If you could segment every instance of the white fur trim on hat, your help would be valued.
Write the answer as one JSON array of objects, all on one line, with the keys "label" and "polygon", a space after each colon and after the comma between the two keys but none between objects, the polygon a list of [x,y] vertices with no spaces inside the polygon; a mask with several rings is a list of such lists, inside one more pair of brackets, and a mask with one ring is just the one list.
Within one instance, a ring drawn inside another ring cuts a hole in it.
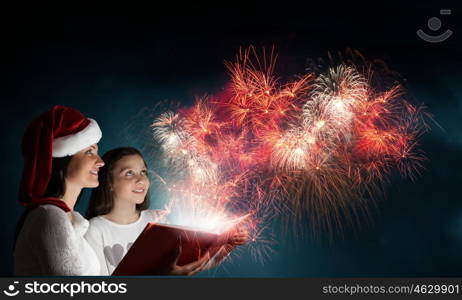
[{"label": "white fur trim on hat", "polygon": [[69,156],[73,155],[87,147],[92,145],[98,143],[102,136],[102,133],[96,121],[92,119],[88,118],[90,121],[86,128],[76,133],[54,139],[53,144],[53,150],[52,157],[62,157]]}]

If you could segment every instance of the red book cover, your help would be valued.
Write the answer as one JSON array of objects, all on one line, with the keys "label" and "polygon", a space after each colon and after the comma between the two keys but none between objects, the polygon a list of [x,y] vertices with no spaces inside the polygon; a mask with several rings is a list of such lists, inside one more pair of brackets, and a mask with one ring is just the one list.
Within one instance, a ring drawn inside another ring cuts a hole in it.
[{"label": "red book cover", "polygon": [[134,243],[112,274],[112,276],[151,275],[165,266],[165,261],[168,261],[172,254],[178,247],[181,241],[181,255],[178,260],[177,265],[182,266],[197,260],[209,251],[212,258],[223,245],[226,244],[238,225],[247,217],[247,215],[231,221],[227,230],[220,234],[190,228],[183,226],[170,225],[164,224],[148,223],[143,231]]}]

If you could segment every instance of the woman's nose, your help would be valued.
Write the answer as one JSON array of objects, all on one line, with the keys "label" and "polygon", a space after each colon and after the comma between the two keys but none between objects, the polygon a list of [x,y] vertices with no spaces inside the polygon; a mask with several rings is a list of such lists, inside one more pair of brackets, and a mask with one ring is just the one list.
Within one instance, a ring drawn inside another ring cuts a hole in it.
[{"label": "woman's nose", "polygon": [[100,156],[97,157],[97,161],[96,163],[97,167],[101,168],[102,167],[105,165],[104,161],[102,160]]}]

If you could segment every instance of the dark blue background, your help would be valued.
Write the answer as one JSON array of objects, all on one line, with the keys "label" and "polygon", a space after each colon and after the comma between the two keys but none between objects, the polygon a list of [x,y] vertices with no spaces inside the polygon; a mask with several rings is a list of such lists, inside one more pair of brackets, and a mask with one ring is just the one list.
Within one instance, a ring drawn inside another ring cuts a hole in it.
[{"label": "dark blue background", "polygon": [[[436,127],[422,139],[422,148],[430,159],[425,163],[426,171],[415,182],[394,178],[388,186],[386,199],[379,201],[371,216],[373,222],[362,222],[363,226],[355,230],[347,230],[343,236],[329,243],[326,238],[316,241],[309,239],[290,239],[277,230],[276,238],[279,242],[271,261],[263,265],[255,263],[243,251],[240,257],[213,272],[203,275],[226,276],[316,277],[324,276],[462,276],[462,206],[460,192],[462,184],[462,135],[461,42],[462,30],[460,23],[462,8],[452,3],[439,1],[431,4],[399,4],[387,6],[337,7],[332,3],[328,8],[284,3],[251,6],[230,1],[223,7],[178,6],[174,8],[94,6],[75,3],[64,7],[50,6],[5,8],[1,20],[1,98],[2,162],[0,215],[0,276],[12,275],[12,252],[14,229],[22,210],[17,201],[17,193],[22,167],[20,141],[27,124],[40,113],[57,104],[72,106],[98,121],[103,131],[100,147],[102,153],[114,147],[125,145],[144,147],[149,134],[147,130],[154,105],[163,100],[176,100],[188,106],[196,95],[217,92],[228,79],[223,60],[233,60],[240,46],[275,46],[280,55],[279,67],[282,74],[303,72],[307,58],[327,57],[327,51],[343,51],[348,47],[357,49],[367,57],[386,60],[388,66],[403,76],[410,95],[424,103],[444,130]],[[431,33],[426,27],[429,17],[438,16],[441,8],[453,9],[452,16],[442,16],[443,26],[437,35],[448,28],[454,31],[454,35],[444,43],[432,44],[420,40],[415,33],[419,27]],[[86,197],[76,208],[83,213],[88,203]],[[162,203],[153,190],[154,206]]]}]

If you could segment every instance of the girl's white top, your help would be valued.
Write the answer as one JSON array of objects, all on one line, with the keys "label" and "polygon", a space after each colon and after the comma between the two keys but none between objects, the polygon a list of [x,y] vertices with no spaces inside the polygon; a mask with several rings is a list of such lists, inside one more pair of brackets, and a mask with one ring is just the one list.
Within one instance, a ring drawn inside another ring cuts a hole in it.
[{"label": "girl's white top", "polygon": [[28,215],[18,236],[14,253],[14,271],[15,275],[24,276],[68,276],[99,275],[100,269],[98,259],[95,253],[84,237],[90,223],[76,211],[72,211],[73,217],[71,221],[67,213],[57,206],[48,205],[42,205],[32,210]]},{"label": "girl's white top", "polygon": [[161,210],[142,210],[139,219],[133,223],[129,224],[119,224],[111,221],[102,216],[98,216],[90,219],[90,226],[85,236],[88,242],[95,251],[99,261],[100,269],[100,275],[111,275],[114,270],[125,255],[129,249],[148,223],[152,222],[155,223],[162,222],[165,216],[165,211]]}]

